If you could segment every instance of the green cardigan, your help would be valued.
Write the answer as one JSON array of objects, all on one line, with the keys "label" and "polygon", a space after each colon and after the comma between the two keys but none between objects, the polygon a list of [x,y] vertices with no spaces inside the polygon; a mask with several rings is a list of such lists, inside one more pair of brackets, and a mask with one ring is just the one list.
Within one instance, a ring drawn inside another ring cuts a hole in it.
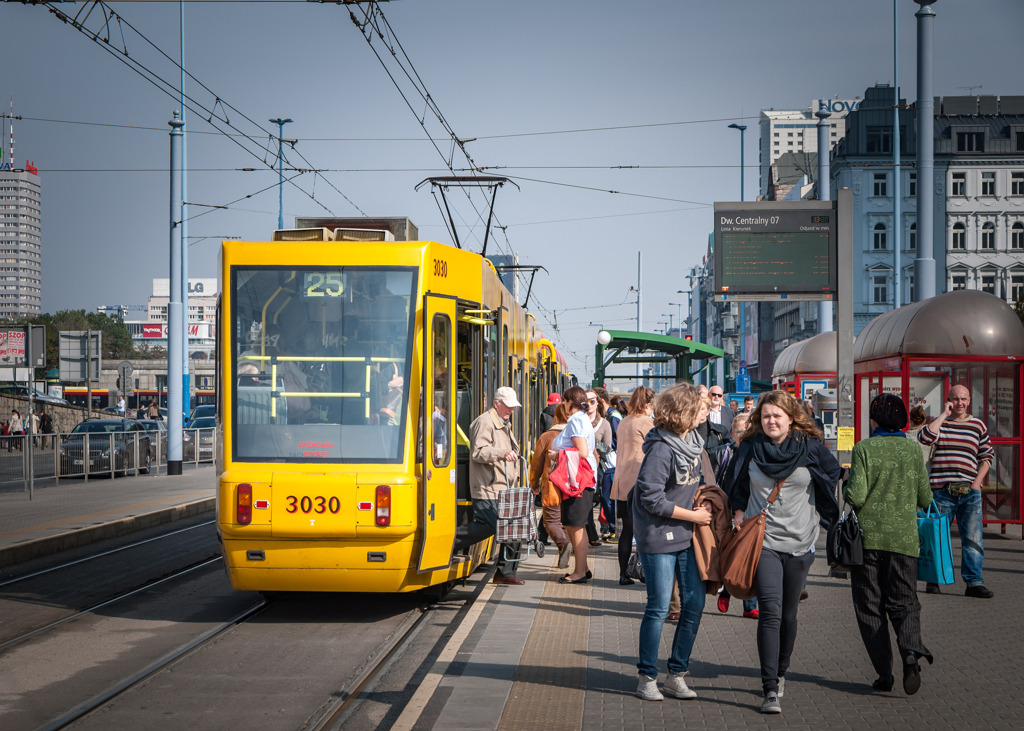
[{"label": "green cardigan", "polygon": [[888,551],[916,557],[920,554],[916,515],[917,508],[926,509],[933,499],[921,449],[917,442],[901,436],[879,436],[860,441],[854,446],[849,480],[844,490],[845,499],[855,509],[863,534],[864,549]]}]

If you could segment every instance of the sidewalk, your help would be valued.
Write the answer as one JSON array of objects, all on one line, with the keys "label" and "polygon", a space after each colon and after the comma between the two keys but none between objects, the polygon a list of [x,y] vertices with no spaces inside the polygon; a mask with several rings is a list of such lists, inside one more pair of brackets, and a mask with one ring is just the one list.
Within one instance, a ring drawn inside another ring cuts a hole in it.
[{"label": "sidewalk", "polygon": [[[728,615],[718,613],[715,598],[709,595],[691,662],[689,684],[699,694],[696,701],[643,702],[635,697],[637,633],[645,602],[643,585],[619,587],[615,545],[600,546],[593,561],[595,580],[584,586],[559,585],[551,553],[543,560],[531,557],[519,571],[525,587],[487,586],[473,614],[448,645],[393,728],[398,729],[534,729],[555,730],[725,728],[929,728],[934,729],[1019,728],[1022,710],[1020,657],[1024,647],[1024,549],[1020,526],[1013,526],[1001,537],[996,526],[985,533],[985,581],[997,594],[991,600],[966,599],[962,582],[946,587],[939,597],[920,592],[924,641],[935,657],[935,664],[922,667],[922,691],[910,698],[902,692],[899,667],[893,693],[875,693],[869,686],[875,678],[857,629],[847,580],[829,578],[822,548],[807,581],[810,598],[800,605],[798,638],[779,717],[760,715],[760,678],[755,636],[757,621],[741,618],[741,602],[733,601]],[[662,674],[674,625],[667,623],[662,646]],[[959,566],[959,541],[954,537],[955,564]]]},{"label": "sidewalk", "polygon": [[112,479],[62,480],[59,485],[36,485],[31,501],[27,492],[9,491],[0,493],[0,568],[185,517],[213,510],[215,501],[216,475],[211,465],[186,470],[182,476],[144,475]]}]

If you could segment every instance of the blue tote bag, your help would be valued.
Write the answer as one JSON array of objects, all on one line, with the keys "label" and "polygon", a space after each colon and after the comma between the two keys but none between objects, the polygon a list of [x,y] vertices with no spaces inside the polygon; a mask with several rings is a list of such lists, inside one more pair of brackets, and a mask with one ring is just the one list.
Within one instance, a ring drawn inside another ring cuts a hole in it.
[{"label": "blue tote bag", "polygon": [[933,501],[926,513],[918,513],[918,526],[920,549],[918,564],[918,580],[939,584],[954,584],[954,577],[949,518],[938,510]]}]

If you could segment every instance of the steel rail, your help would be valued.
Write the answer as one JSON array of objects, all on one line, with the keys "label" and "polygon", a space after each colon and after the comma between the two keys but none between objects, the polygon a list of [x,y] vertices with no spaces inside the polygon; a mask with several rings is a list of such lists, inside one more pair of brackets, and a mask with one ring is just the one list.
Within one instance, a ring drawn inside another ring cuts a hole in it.
[{"label": "steel rail", "polygon": [[65,568],[110,555],[132,548],[140,546],[198,528],[214,524],[216,522],[211,520],[188,527],[180,529],[144,540],[122,546],[51,567],[28,574],[5,580],[0,583],[0,588]]}]

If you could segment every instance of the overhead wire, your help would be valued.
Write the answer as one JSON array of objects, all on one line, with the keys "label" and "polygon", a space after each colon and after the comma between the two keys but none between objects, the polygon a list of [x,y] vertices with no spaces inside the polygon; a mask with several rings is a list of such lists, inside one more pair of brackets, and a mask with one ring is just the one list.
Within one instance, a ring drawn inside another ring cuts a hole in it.
[{"label": "overhead wire", "polygon": [[[215,93],[161,49],[139,30],[100,0],[94,0],[84,18],[79,20],[85,5],[74,18],[66,14],[52,2],[42,2],[56,17],[96,42],[105,50],[156,88],[177,101],[186,99],[185,108],[204,118],[207,123],[241,148],[247,154],[260,159],[260,154],[236,138],[240,137],[248,141],[264,155],[271,153],[270,144],[264,144],[231,122],[225,110],[222,117],[216,116],[217,107],[234,112],[259,130],[270,139],[276,139],[271,132]],[[131,55],[124,34],[125,27],[129,30],[215,99],[212,107],[208,107],[199,100],[181,90]],[[100,30],[94,31],[88,30],[85,25],[96,6],[102,9],[105,34]],[[112,20],[121,32],[122,46],[118,51],[110,42],[110,25]],[[330,209],[295,182],[294,177],[289,179],[289,184],[304,194],[329,213],[333,214]],[[239,134],[233,135],[224,131],[220,126],[221,123]],[[267,163],[265,156],[261,161],[268,169],[273,170],[273,165]]]}]

